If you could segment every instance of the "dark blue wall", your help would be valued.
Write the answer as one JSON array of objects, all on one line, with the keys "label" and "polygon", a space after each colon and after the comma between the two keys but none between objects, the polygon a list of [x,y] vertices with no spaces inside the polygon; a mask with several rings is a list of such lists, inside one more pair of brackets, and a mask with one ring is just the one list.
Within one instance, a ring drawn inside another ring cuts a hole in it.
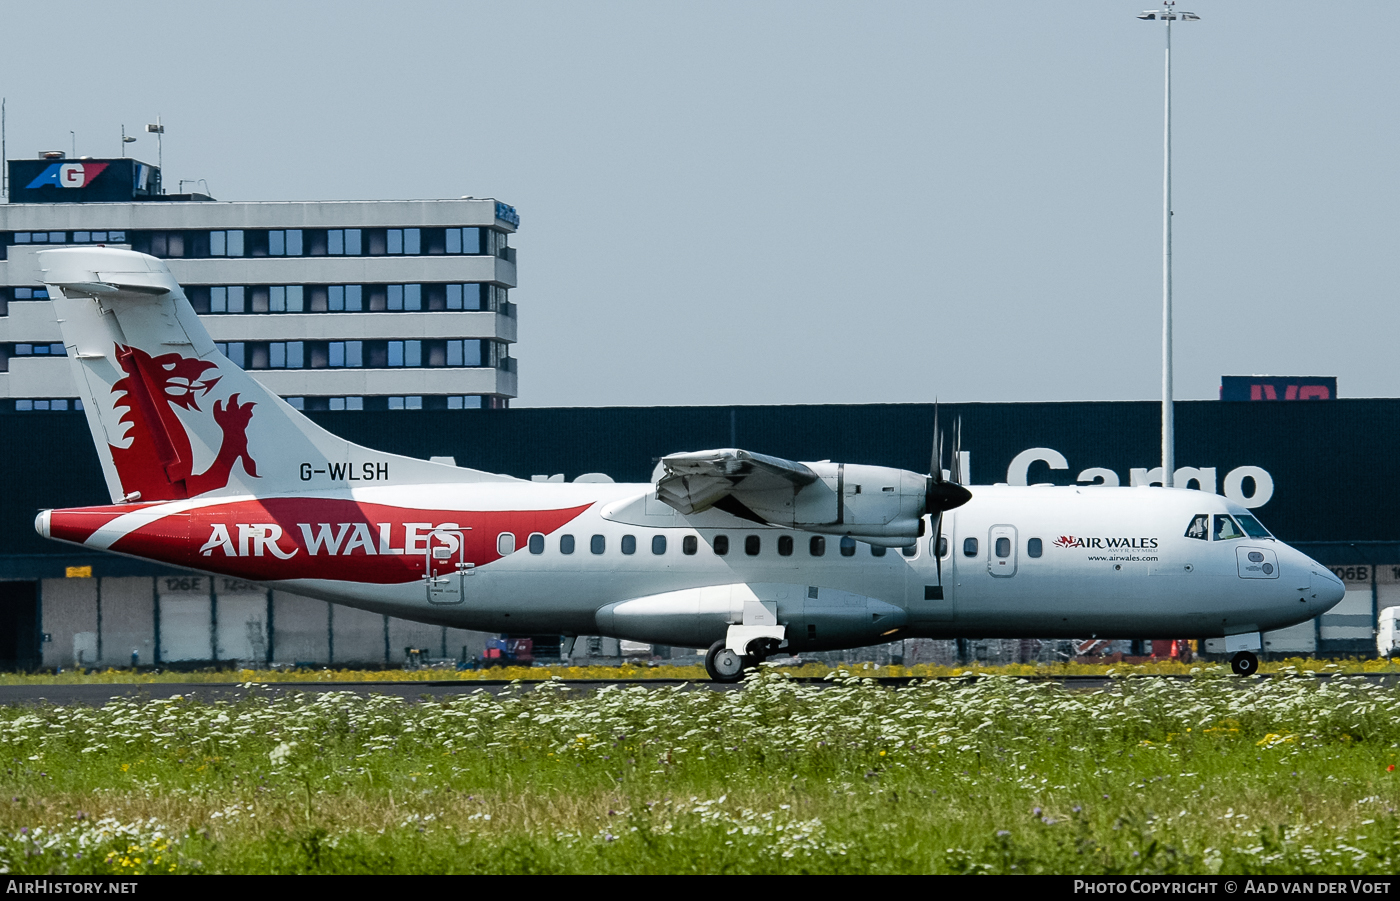
[{"label": "dark blue wall", "polygon": [[[309,414],[320,424],[352,441],[413,457],[453,456],[460,465],[518,476],[603,472],[620,481],[647,481],[658,457],[671,452],[735,446],[793,459],[857,462],[927,471],[933,422],[933,405],[816,405],[800,406],[516,409],[507,410],[335,412]],[[1182,402],[1176,405],[1177,466],[1215,466],[1220,484],[1231,469],[1247,464],[1267,469],[1275,483],[1273,500],[1255,512],[1272,531],[1328,563],[1400,562],[1400,520],[1392,462],[1400,442],[1400,398],[1310,403]],[[38,509],[108,502],[98,462],[83,416],[73,413],[0,413],[0,579],[61,576],[65,565],[97,562],[97,576],[154,572],[143,563],[81,552],[37,537],[31,524]],[[1127,484],[1131,467],[1150,468],[1159,462],[1159,405],[1149,402],[942,405],[940,416],[946,427],[961,415],[964,449],[972,453],[972,485],[1004,481],[1012,456],[1030,447],[1051,447],[1068,458],[1068,471],[1033,466],[1029,481],[1068,484],[1086,467],[1109,467]]]}]

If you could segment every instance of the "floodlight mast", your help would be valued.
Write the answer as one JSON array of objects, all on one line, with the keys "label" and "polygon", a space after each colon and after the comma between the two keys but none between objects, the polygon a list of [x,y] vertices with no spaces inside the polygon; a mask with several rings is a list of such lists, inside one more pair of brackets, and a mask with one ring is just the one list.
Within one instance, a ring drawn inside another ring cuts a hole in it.
[{"label": "floodlight mast", "polygon": [[1164,6],[1161,10],[1144,11],[1137,18],[1150,21],[1160,20],[1166,22],[1164,144],[1163,308],[1162,365],[1162,483],[1164,487],[1173,487],[1174,475],[1174,432],[1172,348],[1172,268],[1171,149],[1171,26],[1174,21],[1197,21],[1200,17],[1194,13],[1175,10],[1176,0],[1164,0]]}]

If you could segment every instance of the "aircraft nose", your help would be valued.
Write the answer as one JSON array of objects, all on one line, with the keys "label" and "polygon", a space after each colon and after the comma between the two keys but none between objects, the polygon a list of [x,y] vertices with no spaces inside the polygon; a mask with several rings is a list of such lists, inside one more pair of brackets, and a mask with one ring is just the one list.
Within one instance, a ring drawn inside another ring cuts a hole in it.
[{"label": "aircraft nose", "polygon": [[1324,567],[1315,563],[1312,569],[1312,587],[1318,604],[1325,609],[1329,609],[1339,603],[1345,595],[1345,587],[1342,581]]}]

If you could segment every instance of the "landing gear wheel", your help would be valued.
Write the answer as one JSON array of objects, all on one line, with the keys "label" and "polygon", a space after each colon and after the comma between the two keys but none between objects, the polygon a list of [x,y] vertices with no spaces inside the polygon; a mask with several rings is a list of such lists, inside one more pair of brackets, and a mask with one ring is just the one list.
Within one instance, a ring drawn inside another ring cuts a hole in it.
[{"label": "landing gear wheel", "polygon": [[744,669],[750,664],[748,658],[739,655],[727,648],[724,639],[714,643],[706,654],[705,669],[713,681],[724,683],[738,682],[742,677]]},{"label": "landing gear wheel", "polygon": [[1231,668],[1236,675],[1249,676],[1257,673],[1259,666],[1258,658],[1254,653],[1247,651],[1241,651],[1234,655],[1231,661]]}]

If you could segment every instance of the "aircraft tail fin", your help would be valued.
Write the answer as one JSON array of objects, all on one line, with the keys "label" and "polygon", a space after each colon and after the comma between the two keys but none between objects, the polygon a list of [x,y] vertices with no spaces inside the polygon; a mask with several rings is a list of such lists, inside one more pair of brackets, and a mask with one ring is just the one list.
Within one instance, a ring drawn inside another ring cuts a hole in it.
[{"label": "aircraft tail fin", "polygon": [[87,247],[48,250],[38,254],[113,502],[175,500],[209,494],[277,494],[342,488],[365,484],[403,484],[507,480],[498,476],[366,449],[337,437],[316,425],[219,352],[163,260],[115,248]]}]

